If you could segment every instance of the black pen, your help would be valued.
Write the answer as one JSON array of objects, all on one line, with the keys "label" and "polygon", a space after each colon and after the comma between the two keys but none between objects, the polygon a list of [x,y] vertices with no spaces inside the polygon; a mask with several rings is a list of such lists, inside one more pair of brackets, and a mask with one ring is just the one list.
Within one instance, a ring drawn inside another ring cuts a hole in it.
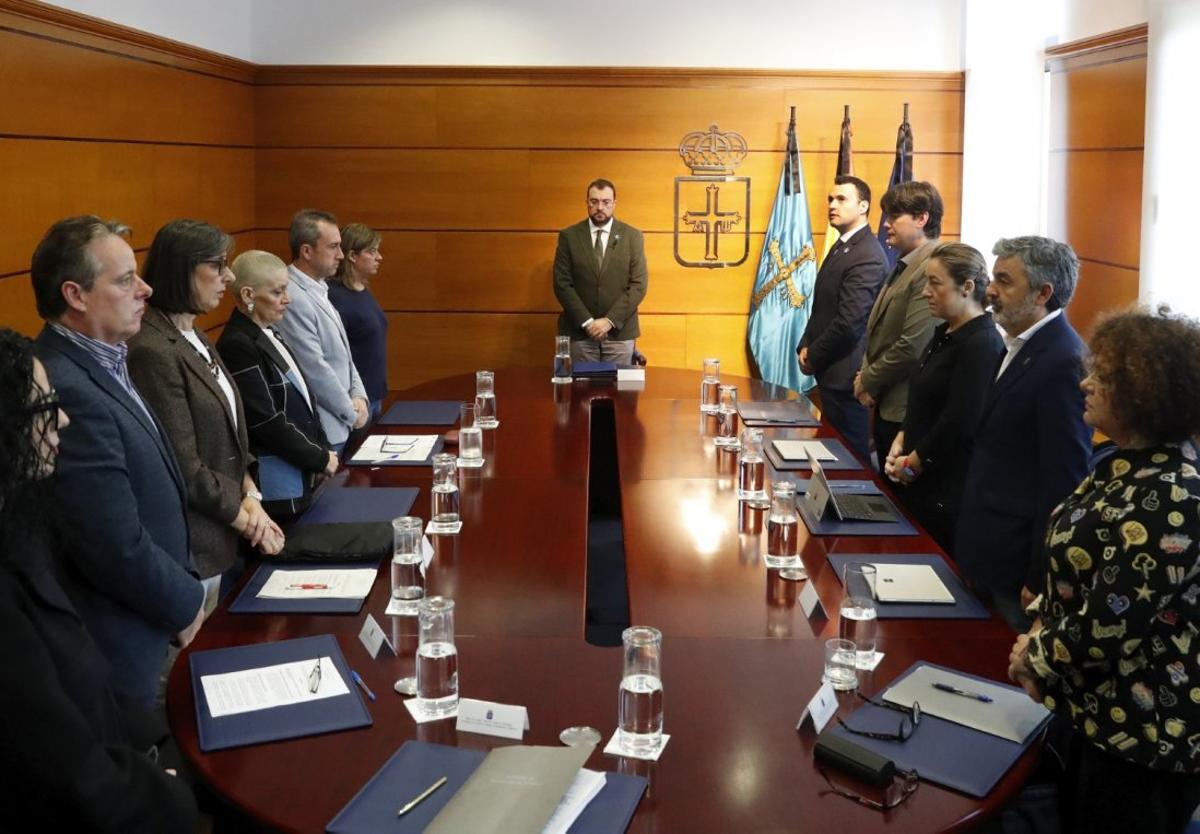
[{"label": "black pen", "polygon": [[429,796],[447,782],[447,776],[442,776],[429,787],[419,795],[399,809],[397,813],[398,817],[403,815],[409,811]]},{"label": "black pen", "polygon": [[976,700],[985,703],[993,703],[993,698],[987,695],[958,688],[949,684],[938,682],[933,682],[932,685],[937,690]]}]

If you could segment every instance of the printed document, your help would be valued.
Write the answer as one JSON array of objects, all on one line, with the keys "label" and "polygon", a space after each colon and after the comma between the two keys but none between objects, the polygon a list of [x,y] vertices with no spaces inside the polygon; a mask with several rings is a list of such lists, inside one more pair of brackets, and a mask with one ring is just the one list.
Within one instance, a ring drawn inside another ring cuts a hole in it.
[{"label": "printed document", "polygon": [[[348,694],[349,689],[329,656],[319,658],[241,671],[202,676],[201,683],[211,716],[215,718]],[[319,677],[313,673],[319,661],[320,665]],[[316,683],[316,692],[311,691]]]},{"label": "printed document", "polygon": [[351,462],[360,463],[419,462],[427,460],[440,435],[371,435],[365,439],[360,447],[351,458]]},{"label": "printed document", "polygon": [[361,599],[369,594],[377,575],[377,568],[355,568],[351,569],[274,570],[256,596],[260,598],[291,599],[348,598]]}]

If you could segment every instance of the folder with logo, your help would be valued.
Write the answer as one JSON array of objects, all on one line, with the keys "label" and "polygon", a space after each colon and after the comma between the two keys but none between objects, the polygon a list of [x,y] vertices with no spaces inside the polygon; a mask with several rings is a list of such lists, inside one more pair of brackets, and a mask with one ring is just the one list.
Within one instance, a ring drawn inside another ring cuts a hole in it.
[{"label": "folder with logo", "polygon": [[283,564],[268,561],[261,564],[229,606],[229,612],[236,614],[291,613],[318,614],[356,614],[363,608],[366,597],[283,598],[259,597],[258,593],[276,571],[290,572],[321,570],[350,570],[371,567],[361,562],[336,563],[332,562],[290,562]]},{"label": "folder with logo", "polygon": [[819,461],[826,470],[859,471],[863,470],[863,466],[839,439],[831,437],[821,437],[808,439],[778,438],[764,444],[764,452],[768,460],[776,471],[794,471],[811,469],[811,463],[807,453],[813,443],[819,443],[833,458]]},{"label": "folder with logo", "polygon": [[372,725],[372,719],[356,686],[350,685],[344,695],[233,714],[213,718],[200,678],[328,657],[343,681],[352,681],[349,667],[333,634],[194,652],[188,656],[195,707],[199,748],[205,752]]},{"label": "folder with logo", "polygon": [[[408,740],[397,751],[330,822],[325,830],[331,834],[374,834],[383,830],[400,834],[417,834],[427,828],[486,758],[486,752]],[[626,829],[647,786],[645,778],[606,772],[605,786],[588,804],[568,830],[568,834],[618,834]],[[395,816],[399,807],[422,792],[442,776],[447,776],[447,783],[401,817]]]},{"label": "folder with logo", "polygon": [[885,564],[926,566],[935,573],[937,577],[953,598],[952,604],[938,604],[878,601],[877,610],[879,619],[898,618],[961,619],[988,619],[991,615],[987,608],[970,592],[942,557],[935,554],[830,554],[827,558],[840,580],[846,564],[852,562],[867,563],[879,566]]},{"label": "folder with logo", "polygon": [[[972,686],[1003,689],[1025,698],[1030,705],[1041,710],[1041,718],[1027,725],[1020,741],[1005,738],[948,720],[926,710],[927,696],[916,698],[923,708],[920,722],[904,742],[874,738],[853,733],[839,725],[832,725],[825,730],[890,759],[901,769],[915,769],[923,779],[977,798],[985,797],[1040,734],[1049,720],[1049,713],[1034,703],[1021,689],[960,672],[951,672],[957,677],[971,681]],[[860,732],[895,733],[899,714],[895,709],[864,703],[844,721],[849,727]],[[892,702],[892,692],[921,667],[933,665],[917,661],[882,696]],[[930,693],[938,692],[930,686]]]}]

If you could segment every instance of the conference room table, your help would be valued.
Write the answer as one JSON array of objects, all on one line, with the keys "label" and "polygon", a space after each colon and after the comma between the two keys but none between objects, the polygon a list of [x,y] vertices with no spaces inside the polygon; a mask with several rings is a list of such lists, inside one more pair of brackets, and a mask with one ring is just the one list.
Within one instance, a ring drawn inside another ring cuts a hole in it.
[{"label": "conference room table", "polygon": [[[431,537],[436,552],[427,577],[428,592],[455,600],[461,696],[528,707],[530,727],[522,743],[556,745],[562,728],[590,724],[604,737],[586,767],[645,776],[650,784],[629,827],[630,832],[954,831],[971,829],[998,811],[1018,791],[1036,762],[1036,744],[1023,755],[982,801],[926,782],[904,804],[882,813],[830,792],[813,760],[813,726],[795,729],[801,713],[820,685],[825,639],[837,636],[841,586],[826,556],[838,553],[941,553],[927,533],[907,537],[813,536],[800,524],[802,559],[828,616],[806,617],[797,599],[801,585],[764,566],[766,512],[740,505],[735,494],[736,454],[714,447],[715,418],[699,413],[699,371],[649,367],[642,384],[580,379],[569,385],[552,385],[549,368],[501,368],[495,378],[499,427],[484,432],[484,467],[460,470],[462,533]],[[223,602],[176,664],[168,682],[168,713],[182,752],[214,793],[248,821],[269,830],[320,832],[401,744],[412,739],[484,750],[518,742],[456,731],[453,719],[416,725],[393,689],[394,680],[413,673],[417,626],[413,617],[384,617],[391,591],[385,565],[358,615],[237,615]],[[199,751],[188,655],[195,651],[329,633],[335,635],[351,667],[359,671],[379,699],[368,703],[372,727],[206,753]],[[663,635],[664,730],[671,738],[656,763],[602,754],[616,725],[623,650],[585,642],[590,470],[614,462],[593,460],[594,450],[616,455],[630,621],[659,628]],[[1003,682],[1014,633],[995,616],[984,620],[879,619],[878,648],[885,656],[874,672],[859,672],[860,692],[874,695],[917,660],[927,660]],[[431,468],[349,466],[336,477],[347,486],[412,486],[421,489],[410,513],[429,519]],[[475,395],[473,374],[418,385],[389,399],[469,401]],[[368,612],[388,630],[399,652],[372,659],[356,637]],[[738,385],[741,400],[784,399],[795,394],[753,379],[722,378]],[[829,426],[766,430],[768,437],[837,437]],[[431,433],[445,428],[387,426],[386,433]],[[838,709],[846,716],[858,705],[853,695],[841,694]],[[864,470],[829,472],[830,478],[871,478]],[[869,789],[832,774],[839,784],[870,796]]]}]

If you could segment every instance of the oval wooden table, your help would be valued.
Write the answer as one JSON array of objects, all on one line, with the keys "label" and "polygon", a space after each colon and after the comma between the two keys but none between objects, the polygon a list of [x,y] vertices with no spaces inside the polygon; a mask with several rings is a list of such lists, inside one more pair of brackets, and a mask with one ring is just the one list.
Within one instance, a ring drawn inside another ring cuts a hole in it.
[{"label": "oval wooden table", "polygon": [[[641,391],[589,380],[554,387],[545,368],[509,368],[495,374],[500,428],[484,433],[485,467],[460,474],[464,528],[459,536],[438,537],[427,586],[456,602],[461,695],[529,707],[531,728],[524,743],[556,744],[560,729],[581,723],[597,727],[606,741],[615,729],[621,649],[593,647],[584,640],[590,469],[613,461],[592,461],[593,448],[615,450],[631,621],[660,628],[664,635],[664,725],[671,739],[659,762],[653,764],[593,753],[587,767],[645,775],[651,784],[628,830],[634,832],[942,831],[970,829],[1002,807],[1020,788],[1035,763],[1036,752],[1025,754],[982,802],[925,782],[909,801],[884,814],[831,794],[813,764],[811,726],[798,733],[793,726],[820,682],[824,639],[836,635],[840,585],[825,557],[831,553],[938,553],[930,537],[810,537],[801,523],[802,557],[830,619],[807,619],[797,603],[797,586],[763,567],[764,518],[739,506],[734,494],[735,456],[712,446],[713,421],[698,412],[698,372],[650,367]],[[391,684],[413,670],[414,618],[386,618],[389,584],[383,570],[358,616],[230,615],[222,604],[172,671],[167,699],[171,723],[181,749],[215,793],[256,823],[274,830],[319,832],[404,740],[417,739],[483,750],[514,742],[457,732],[451,720],[415,725]],[[336,635],[347,658],[377,694],[369,728],[204,754],[198,750],[188,652],[326,633]],[[874,694],[919,658],[1004,681],[1012,631],[995,617],[989,620],[880,620],[877,634],[885,659],[873,673],[859,673],[862,692]],[[430,469],[350,467],[347,484],[420,487],[412,513],[428,518]],[[367,612],[391,629],[401,655],[370,661],[356,635]],[[473,398],[473,375],[427,383],[399,394],[409,400]],[[782,398],[786,390],[738,378],[742,399]],[[767,436],[836,437],[831,428],[767,430]],[[830,472],[831,477],[867,478],[870,472]],[[429,433],[430,429],[390,427],[383,431]],[[853,711],[854,698],[842,698],[842,713]]]}]

